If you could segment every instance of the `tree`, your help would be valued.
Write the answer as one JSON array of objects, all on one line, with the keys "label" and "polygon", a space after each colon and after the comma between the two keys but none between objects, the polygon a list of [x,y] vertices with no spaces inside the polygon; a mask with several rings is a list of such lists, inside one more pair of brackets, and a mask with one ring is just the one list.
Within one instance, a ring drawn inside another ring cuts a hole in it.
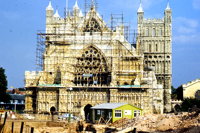
[{"label": "tree", "polygon": [[177,87],[179,88],[174,88],[172,85],[171,90],[172,94],[171,95],[173,100],[183,100],[183,87],[181,86]]},{"label": "tree", "polygon": [[195,107],[200,108],[200,100],[193,98],[188,98],[184,99],[181,105],[181,110],[184,111],[189,111],[189,109],[191,109]]},{"label": "tree", "polygon": [[172,94],[171,95],[172,99],[177,99],[177,89],[172,86],[171,85],[171,90]]},{"label": "tree", "polygon": [[10,98],[9,94],[6,93],[7,89],[7,78],[5,74],[5,70],[1,67],[0,68],[0,102],[9,103],[10,102]]}]

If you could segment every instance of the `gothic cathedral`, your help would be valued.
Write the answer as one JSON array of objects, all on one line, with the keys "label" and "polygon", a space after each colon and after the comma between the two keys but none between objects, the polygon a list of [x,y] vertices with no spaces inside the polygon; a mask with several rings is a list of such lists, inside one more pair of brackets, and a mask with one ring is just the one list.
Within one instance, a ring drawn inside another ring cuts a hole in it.
[{"label": "gothic cathedral", "polygon": [[46,31],[38,33],[37,58],[38,66],[42,69],[33,72],[25,71],[26,102],[25,109],[27,112],[42,113],[53,111],[60,113],[64,113],[69,112],[81,116],[85,118],[89,112],[90,107],[94,106],[101,103],[128,103],[133,105],[142,109],[145,114],[150,113],[163,113],[163,111],[169,112],[171,109],[171,57],[172,50],[171,45],[171,11],[169,4],[165,10],[163,19],[145,19],[143,9],[141,3],[138,12],[138,30],[136,46],[132,45],[125,36],[125,26],[121,24],[111,28],[106,24],[102,17],[98,12],[94,2],[84,15],[79,7],[77,0],[72,11],[66,10],[65,17],[61,17],[56,9],[55,13],[50,1],[46,9]]}]

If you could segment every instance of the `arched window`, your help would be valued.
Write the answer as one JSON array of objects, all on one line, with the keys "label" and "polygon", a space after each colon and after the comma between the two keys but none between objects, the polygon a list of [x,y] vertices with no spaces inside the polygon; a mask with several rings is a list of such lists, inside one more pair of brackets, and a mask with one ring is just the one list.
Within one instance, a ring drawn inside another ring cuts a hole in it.
[{"label": "arched window", "polygon": [[149,52],[152,52],[152,46],[153,45],[149,44]]},{"label": "arched window", "polygon": [[147,36],[149,36],[149,29],[147,27],[145,34]]},{"label": "arched window", "polygon": [[154,27],[152,31],[152,36],[155,37],[156,35],[156,29]]},{"label": "arched window", "polygon": [[158,51],[158,44],[155,44],[156,50],[157,53]]},{"label": "arched window", "polygon": [[152,61],[152,66],[156,67],[155,66],[155,61]]},{"label": "arched window", "polygon": [[162,28],[160,28],[159,32],[159,36],[162,36]]},{"label": "arched window", "polygon": [[[77,85],[77,83],[81,83],[82,85],[86,85],[90,86],[95,85],[109,85],[111,81],[111,75],[108,69],[108,67],[105,59],[101,53],[101,52],[97,50],[97,49],[92,46],[91,46],[87,48],[82,55],[82,57],[77,58],[76,73],[77,71],[76,76],[74,79],[74,84]],[[81,79],[76,77],[83,77],[81,78],[85,80],[75,81]]]}]

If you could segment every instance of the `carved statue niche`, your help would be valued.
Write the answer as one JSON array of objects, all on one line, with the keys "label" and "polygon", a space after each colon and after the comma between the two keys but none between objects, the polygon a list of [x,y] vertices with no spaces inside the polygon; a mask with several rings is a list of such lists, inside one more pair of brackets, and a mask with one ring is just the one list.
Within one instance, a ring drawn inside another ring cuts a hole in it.
[{"label": "carved statue niche", "polygon": [[54,83],[55,84],[61,84],[61,72],[59,66],[58,68],[55,76]]}]

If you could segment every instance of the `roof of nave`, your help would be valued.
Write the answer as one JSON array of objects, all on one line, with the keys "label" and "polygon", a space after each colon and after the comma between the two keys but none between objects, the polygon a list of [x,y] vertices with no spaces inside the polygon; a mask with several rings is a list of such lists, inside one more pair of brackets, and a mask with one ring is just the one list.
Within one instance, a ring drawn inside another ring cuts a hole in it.
[{"label": "roof of nave", "polygon": [[194,80],[182,85],[184,87],[182,88],[188,87],[197,83],[200,83],[200,79],[195,79],[197,80]]}]

